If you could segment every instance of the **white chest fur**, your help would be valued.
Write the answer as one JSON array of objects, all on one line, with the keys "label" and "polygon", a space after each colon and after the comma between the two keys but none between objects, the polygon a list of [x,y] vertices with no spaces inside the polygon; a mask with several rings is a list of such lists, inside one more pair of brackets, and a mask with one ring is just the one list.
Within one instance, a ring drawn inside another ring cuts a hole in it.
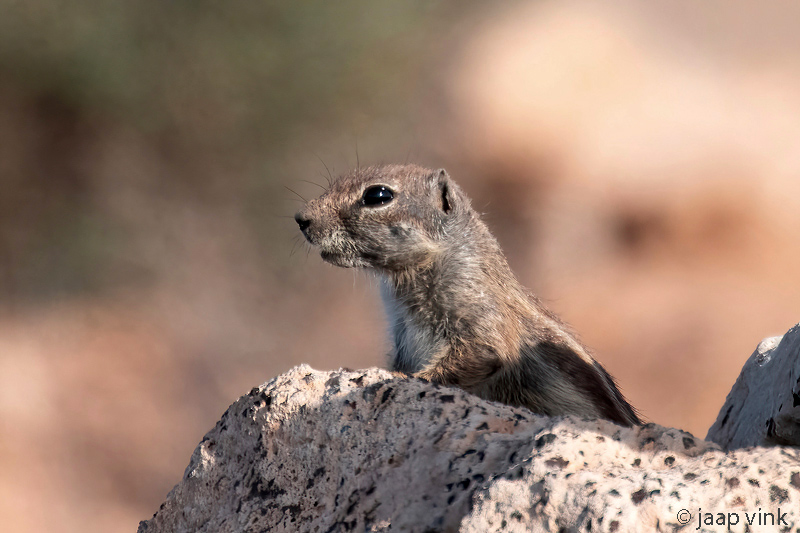
[{"label": "white chest fur", "polygon": [[416,322],[412,317],[403,302],[398,300],[387,282],[383,281],[381,287],[381,294],[390,328],[391,339],[393,344],[390,365],[391,369],[411,373],[415,373],[427,366],[438,349],[437,342],[431,330]]}]

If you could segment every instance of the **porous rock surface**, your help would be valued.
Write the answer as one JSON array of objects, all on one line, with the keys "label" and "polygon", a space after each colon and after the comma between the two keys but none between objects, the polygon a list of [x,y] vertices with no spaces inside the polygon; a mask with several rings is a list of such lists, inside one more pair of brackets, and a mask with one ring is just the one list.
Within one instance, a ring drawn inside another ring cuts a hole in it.
[{"label": "porous rock surface", "polygon": [[484,401],[457,389],[448,388],[378,370],[320,372],[302,365],[253,390],[233,404],[196,448],[182,480],[171,492],[153,518],[140,524],[138,532],[339,531],[554,531],[722,531],[725,527],[703,524],[704,513],[736,513],[740,519],[730,530],[744,532],[745,513],[783,513],[780,525],[766,531],[800,528],[800,454],[792,448],[759,448],[726,453],[717,446],[682,431],[650,424],[628,430],[606,421],[540,417],[526,410]]},{"label": "porous rock surface", "polygon": [[765,339],[761,342],[745,364],[706,438],[729,450],[749,446],[784,445],[800,446],[800,324],[797,324],[784,335]]}]

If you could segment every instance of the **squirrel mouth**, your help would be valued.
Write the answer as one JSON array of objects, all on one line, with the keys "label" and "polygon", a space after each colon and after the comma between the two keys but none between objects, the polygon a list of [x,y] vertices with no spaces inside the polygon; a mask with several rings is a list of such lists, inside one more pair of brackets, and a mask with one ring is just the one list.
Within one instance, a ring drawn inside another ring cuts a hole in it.
[{"label": "squirrel mouth", "polygon": [[352,260],[343,254],[325,250],[321,250],[320,253],[321,257],[324,261],[329,263],[335,266],[346,267],[352,266]]},{"label": "squirrel mouth", "polygon": [[334,261],[342,257],[341,254],[336,253],[330,251],[322,250],[321,249],[320,254],[323,260],[328,261]]},{"label": "squirrel mouth", "polygon": [[323,250],[319,252],[323,261],[338,267],[349,268],[370,267],[371,265],[364,259],[360,257],[348,254]]}]

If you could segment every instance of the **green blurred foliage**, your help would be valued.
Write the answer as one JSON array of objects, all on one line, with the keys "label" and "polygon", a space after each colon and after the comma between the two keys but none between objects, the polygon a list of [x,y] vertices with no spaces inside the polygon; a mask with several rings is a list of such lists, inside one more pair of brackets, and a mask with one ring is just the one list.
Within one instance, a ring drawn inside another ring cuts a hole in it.
[{"label": "green blurred foliage", "polygon": [[193,127],[195,120],[218,125],[217,138],[231,142],[255,135],[259,142],[280,142],[287,124],[296,122],[331,123],[353,106],[365,107],[401,94],[408,86],[402,82],[410,63],[420,58],[429,16],[438,4],[429,2],[272,2],[191,0],[119,2],[34,0],[7,4],[0,19],[0,66],[5,74],[34,91],[55,93],[72,105],[100,109],[152,132]]},{"label": "green blurred foliage", "polygon": [[[298,141],[310,145],[352,138],[353,129],[367,135],[374,124],[404,116],[415,97],[421,70],[437,40],[436,26],[461,14],[465,4],[416,1],[372,2],[367,1],[307,2],[180,0],[99,1],[95,0],[2,0],[0,7],[0,134],[7,142],[0,142],[0,210],[0,298],[7,302],[104,289],[110,285],[146,278],[146,266],[114,264],[138,229],[119,218],[103,197],[112,189],[132,188],[159,201],[168,197],[172,203],[200,203],[211,218],[224,204],[237,203],[257,234],[268,240],[278,219],[264,215],[285,180],[287,147]],[[140,146],[141,159],[131,158],[119,162],[120,172],[104,162],[98,147],[128,142]],[[144,184],[128,177],[133,167],[142,175],[157,169],[155,178]]]}]

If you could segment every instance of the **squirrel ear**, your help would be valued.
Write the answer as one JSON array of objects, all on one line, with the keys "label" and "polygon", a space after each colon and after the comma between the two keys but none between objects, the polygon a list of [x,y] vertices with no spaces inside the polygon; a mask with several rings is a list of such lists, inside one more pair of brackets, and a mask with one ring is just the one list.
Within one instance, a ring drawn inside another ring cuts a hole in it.
[{"label": "squirrel ear", "polygon": [[460,189],[453,181],[444,169],[439,169],[433,173],[437,182],[440,200],[440,207],[445,214],[449,214],[454,209],[460,209],[463,205],[467,201],[463,193]]}]

